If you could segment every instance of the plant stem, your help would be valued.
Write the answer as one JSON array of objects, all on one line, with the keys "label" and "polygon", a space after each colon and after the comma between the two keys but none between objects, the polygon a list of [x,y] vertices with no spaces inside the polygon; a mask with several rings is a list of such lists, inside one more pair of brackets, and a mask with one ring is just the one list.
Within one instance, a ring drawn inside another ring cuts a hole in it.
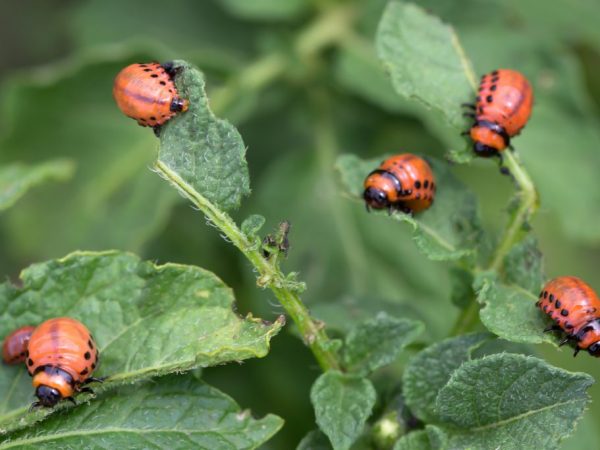
[{"label": "plant stem", "polygon": [[518,205],[511,217],[507,226],[497,247],[491,262],[487,269],[496,271],[500,270],[505,257],[515,243],[519,241],[522,236],[522,232],[525,225],[535,212],[538,206],[538,196],[532,180],[514,153],[506,150],[504,159],[506,167],[508,168],[517,186]]},{"label": "plant stem", "polygon": [[258,282],[260,286],[270,288],[297,326],[305,342],[313,353],[323,371],[332,370],[340,370],[340,365],[335,354],[332,349],[332,343],[325,332],[322,325],[311,317],[308,310],[279,268],[264,258],[257,246],[253,244],[239,228],[230,216],[215,206],[206,198],[197,192],[174,172],[160,161],[156,161],[155,169],[181,193],[195,205],[249,260],[259,273]]},{"label": "plant stem", "polygon": [[[532,180],[520,162],[517,155],[507,150],[504,154],[504,163],[509,170],[517,187],[517,198],[518,203],[511,215],[491,259],[489,264],[483,269],[477,268],[476,271],[482,270],[501,272],[504,259],[511,249],[522,237],[525,232],[524,228],[539,206],[538,195]],[[463,334],[472,330],[476,327],[479,321],[479,304],[475,296],[457,319],[452,329],[451,336]]]}]

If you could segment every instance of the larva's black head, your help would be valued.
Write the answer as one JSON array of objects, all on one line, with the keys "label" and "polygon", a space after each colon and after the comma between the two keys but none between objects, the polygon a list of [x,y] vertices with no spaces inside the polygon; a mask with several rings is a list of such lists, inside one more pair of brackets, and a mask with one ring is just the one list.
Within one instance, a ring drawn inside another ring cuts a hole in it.
[{"label": "larva's black head", "polygon": [[376,209],[382,209],[387,208],[390,204],[388,200],[386,192],[382,190],[372,187],[367,187],[364,192],[363,197],[369,207]]},{"label": "larva's black head", "polygon": [[492,147],[486,145],[480,142],[475,142],[474,145],[473,149],[477,156],[484,157],[488,157],[497,156],[498,154],[498,150]]},{"label": "larva's black head", "polygon": [[58,390],[45,385],[41,385],[37,387],[35,395],[39,398],[39,405],[47,407],[52,407],[60,401],[62,397]]}]

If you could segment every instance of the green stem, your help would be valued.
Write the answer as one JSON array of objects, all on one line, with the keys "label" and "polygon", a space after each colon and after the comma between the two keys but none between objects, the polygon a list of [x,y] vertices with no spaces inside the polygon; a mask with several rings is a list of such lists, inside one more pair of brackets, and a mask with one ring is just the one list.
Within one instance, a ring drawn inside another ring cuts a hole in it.
[{"label": "green stem", "polygon": [[[498,272],[502,270],[503,261],[512,248],[523,236],[526,231],[525,226],[536,211],[539,204],[538,195],[532,180],[520,162],[517,155],[507,150],[504,154],[504,163],[509,170],[517,187],[517,199],[518,203],[511,216],[488,265],[484,269],[477,268],[476,271],[482,270]],[[479,304],[475,296],[469,304],[458,317],[452,329],[451,336],[463,334],[473,330],[479,322]]]},{"label": "green stem", "polygon": [[340,365],[335,354],[332,350],[331,342],[321,324],[311,317],[308,310],[290,284],[283,273],[273,264],[265,259],[258,248],[254,245],[238,227],[230,216],[215,206],[207,199],[196,191],[174,172],[160,161],[157,161],[155,167],[158,173],[171,183],[175,188],[187,198],[240,250],[256,269],[259,274],[259,284],[272,290],[278,300],[297,326],[305,342],[313,353],[323,371],[332,370],[340,370]]},{"label": "green stem", "polygon": [[500,240],[488,269],[496,271],[500,270],[505,257],[516,242],[520,240],[523,234],[525,224],[530,219],[537,209],[538,205],[538,196],[532,180],[520,162],[516,154],[510,151],[506,151],[504,159],[505,165],[509,170],[517,186],[518,205],[509,222]]}]

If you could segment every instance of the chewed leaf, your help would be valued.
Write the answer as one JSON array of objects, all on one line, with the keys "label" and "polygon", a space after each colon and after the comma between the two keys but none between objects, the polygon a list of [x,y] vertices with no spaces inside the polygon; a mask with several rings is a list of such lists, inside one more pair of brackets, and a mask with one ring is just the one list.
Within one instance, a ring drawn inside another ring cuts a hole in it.
[{"label": "chewed leaf", "polygon": [[[439,260],[448,260],[457,259],[475,252],[480,232],[480,224],[476,196],[451,174],[446,164],[431,158],[430,163],[436,178],[437,189],[434,204],[427,210],[417,214],[413,217],[399,212],[394,213],[390,218],[396,220],[409,223],[414,229],[413,237],[417,245],[430,259]],[[344,189],[356,200],[362,201],[363,183],[367,175],[381,163],[382,158],[375,160],[362,160],[353,155],[342,155],[337,160],[336,167],[340,173]],[[372,211],[372,214],[389,214],[386,212]]]},{"label": "chewed leaf", "polygon": [[452,27],[441,22],[439,18],[433,16],[414,4],[397,1],[391,1],[386,8],[377,33],[376,44],[379,56],[388,71],[395,89],[402,96],[417,99],[430,108],[438,110],[453,127],[460,130],[467,129],[468,123],[462,115],[461,104],[472,100],[477,83],[470,63],[462,48]]},{"label": "chewed leaf", "polygon": [[178,71],[175,80],[180,96],[189,101],[189,110],[179,114],[164,125],[161,130],[158,163],[179,177],[186,184],[222,209],[227,210],[239,207],[242,197],[250,194],[248,169],[245,157],[246,148],[240,135],[233,125],[215,116],[209,108],[209,103],[205,90],[205,82],[203,73],[193,66],[184,61],[174,61],[174,65]]},{"label": "chewed leaf", "polygon": [[72,162],[65,160],[55,160],[32,166],[27,166],[17,163],[0,167],[0,211],[8,208],[12,205],[31,188],[47,180],[54,180],[63,181],[69,178],[72,174],[74,170],[74,166]]},{"label": "chewed leaf", "polygon": [[478,302],[484,305],[480,312],[481,321],[490,331],[502,338],[513,342],[528,343],[556,342],[556,338],[550,334],[542,332],[548,325],[548,320],[535,304],[539,298],[531,292],[515,284],[506,284],[497,280],[490,274],[483,273],[475,282],[477,286],[478,294],[477,298]]},{"label": "chewed leaf", "polygon": [[80,448],[137,448],[156,449],[173,448],[240,449],[254,449],[266,441],[282,427],[284,421],[275,415],[268,415],[261,419],[254,419],[249,411],[243,411],[230,397],[189,375],[164,377],[140,386],[125,386],[104,394],[93,401],[52,417],[35,427],[11,434],[10,439],[0,444],[0,449],[23,448],[67,449]]},{"label": "chewed leaf", "polygon": [[593,378],[586,374],[569,372],[551,366],[540,359],[513,354],[498,354],[464,363],[455,373],[438,395],[437,406],[441,419],[451,428],[445,429],[450,436],[448,448],[453,449],[477,448],[482,450],[493,449],[514,450],[528,448],[558,449],[560,441],[571,433],[589,401],[587,390],[593,383]]},{"label": "chewed leaf", "polygon": [[[113,251],[100,253],[75,253],[61,259],[33,265],[21,272],[22,287],[18,288],[9,283],[0,284],[0,338],[4,337],[17,327],[24,325],[36,325],[51,317],[70,316],[83,322],[94,335],[100,351],[100,366],[94,375],[110,377],[96,391],[108,389],[115,384],[129,383],[143,378],[267,355],[270,339],[283,326],[280,320],[271,325],[250,317],[243,319],[233,311],[234,299],[231,290],[213,274],[198,267],[173,264],[158,266],[130,254]],[[24,367],[10,367],[2,365],[0,371],[0,434],[31,424],[49,414],[50,409],[27,413],[33,391]],[[61,404],[61,408],[69,408],[69,404]]]}]

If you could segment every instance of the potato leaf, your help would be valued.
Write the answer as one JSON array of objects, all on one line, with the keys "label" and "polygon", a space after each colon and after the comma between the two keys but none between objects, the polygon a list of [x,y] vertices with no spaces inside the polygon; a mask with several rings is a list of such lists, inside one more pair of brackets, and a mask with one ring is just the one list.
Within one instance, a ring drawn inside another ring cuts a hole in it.
[{"label": "potato leaf", "polygon": [[[113,251],[100,253],[78,252],[61,259],[32,265],[21,273],[22,288],[6,283],[0,285],[0,336],[4,337],[17,327],[29,324],[38,324],[51,317],[69,316],[82,321],[94,335],[102,358],[96,375],[109,377],[97,390],[102,391],[116,384],[130,383],[143,378],[266,355],[269,349],[269,340],[283,326],[280,320],[271,325],[251,317],[241,318],[233,310],[234,300],[231,290],[213,274],[197,267],[174,264],[158,266],[130,254]],[[33,391],[24,366],[12,367],[1,365],[0,371],[0,434],[38,421],[53,411],[45,409],[27,413]],[[66,401],[58,409],[72,407]]]},{"label": "potato leaf", "polygon": [[189,375],[164,377],[140,386],[125,386],[101,395],[93,401],[61,412],[35,427],[13,433],[0,445],[0,449],[21,449],[124,448],[162,449],[167,448],[202,448],[214,450],[245,449],[254,449],[266,441],[282,427],[283,421],[278,416],[268,415],[261,419],[254,419],[248,410],[244,411],[227,395]]}]

